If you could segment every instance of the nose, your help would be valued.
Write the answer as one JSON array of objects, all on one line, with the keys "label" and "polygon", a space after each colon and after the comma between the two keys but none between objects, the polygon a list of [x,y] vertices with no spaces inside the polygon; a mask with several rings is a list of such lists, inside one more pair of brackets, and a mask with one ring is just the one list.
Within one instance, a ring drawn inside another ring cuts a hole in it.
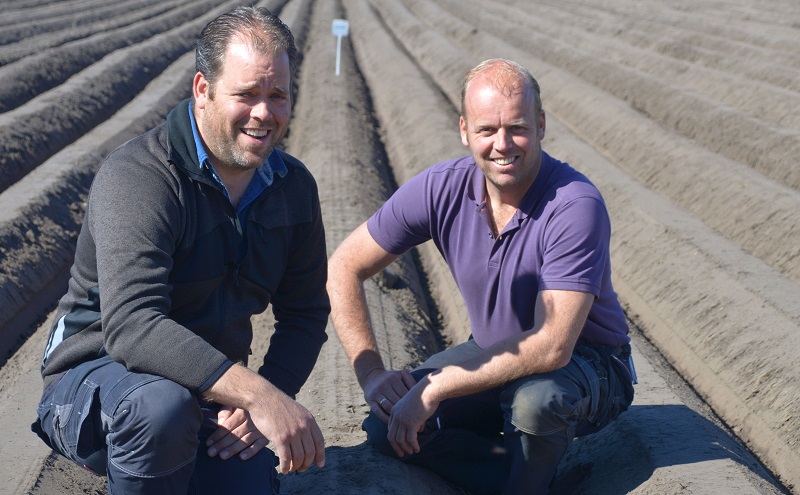
[{"label": "nose", "polygon": [[251,109],[251,117],[257,120],[264,121],[268,120],[271,113],[268,99],[261,99],[256,103],[255,103]]},{"label": "nose", "polygon": [[501,151],[506,150],[510,148],[512,144],[511,135],[505,128],[499,128],[495,134],[494,147],[496,150]]}]

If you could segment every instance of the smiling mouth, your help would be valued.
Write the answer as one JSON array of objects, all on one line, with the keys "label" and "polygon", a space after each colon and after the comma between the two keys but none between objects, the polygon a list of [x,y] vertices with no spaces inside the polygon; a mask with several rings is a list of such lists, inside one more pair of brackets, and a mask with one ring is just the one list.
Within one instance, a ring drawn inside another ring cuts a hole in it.
[{"label": "smiling mouth", "polygon": [[241,129],[244,134],[250,137],[257,139],[263,139],[269,134],[269,130],[255,129]]},{"label": "smiling mouth", "polygon": [[515,160],[515,157],[508,158],[502,157],[500,158],[496,158],[492,160],[495,163],[500,166],[504,166],[512,164]]}]

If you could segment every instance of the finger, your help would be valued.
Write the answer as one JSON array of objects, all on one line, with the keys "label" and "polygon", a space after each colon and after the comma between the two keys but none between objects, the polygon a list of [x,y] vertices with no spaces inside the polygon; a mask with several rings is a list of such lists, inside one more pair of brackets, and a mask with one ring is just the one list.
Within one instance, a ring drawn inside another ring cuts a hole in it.
[{"label": "finger", "polygon": [[[231,433],[229,429],[223,426],[219,426],[208,438],[206,441],[206,446],[211,447],[218,443]],[[216,449],[219,450],[219,448]]]},{"label": "finger", "polygon": [[394,401],[393,401],[387,397],[383,397],[385,398],[380,399],[378,403],[382,410],[386,412],[387,414],[391,415],[391,411],[393,407],[394,403]]},{"label": "finger", "polygon": [[398,429],[397,422],[390,419],[389,424],[389,429],[387,434],[387,438],[396,454],[400,458],[404,457],[405,452],[404,451],[397,441],[397,431]]},{"label": "finger", "polygon": [[302,439],[295,436],[291,442],[291,453],[290,472],[293,471],[298,470],[301,465],[303,464],[305,456],[304,448],[302,443]]},{"label": "finger", "polygon": [[243,416],[234,418],[234,409],[224,405],[218,412],[217,417],[218,428],[212,433],[206,441],[206,446],[211,446],[216,443],[229,434],[244,422],[246,418]]},{"label": "finger", "polygon": [[325,454],[325,443],[323,435],[319,426],[315,423],[311,430],[315,451],[315,462],[317,466],[321,468],[324,467],[326,459]]},{"label": "finger", "polygon": [[206,442],[208,448],[207,452],[210,457],[213,457],[237,441],[238,441],[238,437],[229,433],[224,428],[220,428],[213,433],[216,433],[221,430],[227,433],[227,434],[216,440],[212,443]]},{"label": "finger", "polygon": [[411,373],[407,370],[401,370],[401,380],[406,387],[408,391],[415,386],[417,382]]},{"label": "finger", "polygon": [[229,458],[239,453],[248,448],[253,444],[262,439],[266,440],[261,433],[257,431],[252,431],[236,437],[236,440],[220,450],[220,458],[224,460]]},{"label": "finger", "polygon": [[[220,427],[209,437],[214,439],[213,443],[206,442],[208,449],[208,455],[212,457],[218,453],[224,459],[239,452],[262,434],[250,424],[252,423],[245,422],[234,429],[230,431],[225,427]],[[221,431],[222,435],[218,435]],[[222,454],[227,451],[227,454]]]},{"label": "finger", "polygon": [[370,405],[373,412],[380,420],[386,424],[388,424],[389,420],[389,416],[380,405],[377,401],[370,401]]},{"label": "finger", "polygon": [[412,454],[419,453],[420,449],[418,441],[418,436],[417,431],[409,428],[406,431],[406,446],[408,454]]},{"label": "finger", "polygon": [[219,410],[217,414],[218,423],[222,423],[224,422],[233,415],[235,408],[230,406],[222,406]]},{"label": "finger", "polygon": [[297,468],[298,472],[303,472],[310,468],[316,455],[314,439],[310,431],[308,431],[302,436],[301,441],[303,448],[303,457],[301,463]]},{"label": "finger", "polygon": [[266,437],[261,436],[248,446],[239,453],[239,459],[246,460],[254,456],[269,443]]},{"label": "finger", "polygon": [[389,399],[394,403],[401,399],[411,388],[407,386],[405,379],[402,378],[402,374],[391,382],[392,390],[386,394]]},{"label": "finger", "polygon": [[279,470],[281,474],[286,474],[289,472],[291,465],[291,450],[288,444],[278,444],[276,448],[279,460]]}]

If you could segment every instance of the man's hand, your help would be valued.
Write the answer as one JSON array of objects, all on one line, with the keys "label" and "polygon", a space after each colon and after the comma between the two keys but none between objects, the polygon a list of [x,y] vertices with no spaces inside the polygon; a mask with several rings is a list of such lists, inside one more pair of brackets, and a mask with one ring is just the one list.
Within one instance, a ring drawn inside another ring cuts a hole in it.
[{"label": "man's hand", "polygon": [[221,459],[225,460],[239,453],[240,459],[245,460],[251,458],[268,444],[268,439],[258,430],[247,412],[242,409],[227,406],[223,406],[218,413],[218,428],[206,441],[209,456],[219,455]]},{"label": "man's hand", "polygon": [[252,420],[257,428],[273,443],[280,462],[279,470],[283,475],[296,470],[302,472],[306,470],[315,462],[319,467],[323,467],[325,463],[324,439],[321,431],[312,414],[300,404],[284,394],[280,393],[276,396],[260,401],[257,406],[249,411]]},{"label": "man's hand", "polygon": [[376,369],[366,376],[364,387],[364,395],[371,409],[384,423],[388,423],[390,414],[394,406],[417,383],[408,370],[396,371],[388,371],[380,369]]},{"label": "man's hand", "polygon": [[397,455],[401,457],[419,452],[420,448],[418,440],[418,434],[423,431],[427,419],[431,417],[439,406],[439,401],[425,397],[424,391],[430,384],[426,376],[416,385],[398,402],[394,406],[389,419],[387,437]]},{"label": "man's hand", "polygon": [[[249,437],[244,433],[251,423],[266,440],[273,443],[280,461],[279,469],[282,474],[297,470],[305,471],[315,462],[319,467],[323,467],[325,462],[324,440],[320,429],[311,413],[305,408],[259,375],[239,364],[232,366],[204,393],[204,397],[218,403],[230,406],[231,415],[221,414],[226,425],[238,425],[232,430],[228,430],[236,437],[251,447],[259,443],[256,432]],[[221,441],[227,436],[216,431],[220,437],[213,437],[215,442]],[[252,443],[244,438],[255,438]],[[239,451],[251,452],[243,447]],[[249,415],[249,421],[245,419],[245,414]]]}]

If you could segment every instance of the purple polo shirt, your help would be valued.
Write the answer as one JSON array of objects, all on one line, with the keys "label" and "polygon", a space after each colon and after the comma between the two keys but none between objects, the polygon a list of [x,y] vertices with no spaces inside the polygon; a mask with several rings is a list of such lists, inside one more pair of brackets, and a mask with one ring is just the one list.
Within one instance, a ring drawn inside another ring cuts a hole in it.
[{"label": "purple polo shirt", "polygon": [[378,244],[390,253],[401,254],[431,238],[448,264],[468,308],[472,333],[478,345],[485,348],[501,340],[532,328],[534,324],[535,300],[539,290],[569,290],[592,293],[595,299],[580,338],[589,343],[618,346],[629,342],[626,319],[612,286],[609,254],[610,222],[602,195],[587,178],[566,164],[543,153],[541,169],[515,215],[497,238],[492,235],[485,200],[484,178],[471,156],[436,164],[408,181],[368,220],[368,230]]}]

